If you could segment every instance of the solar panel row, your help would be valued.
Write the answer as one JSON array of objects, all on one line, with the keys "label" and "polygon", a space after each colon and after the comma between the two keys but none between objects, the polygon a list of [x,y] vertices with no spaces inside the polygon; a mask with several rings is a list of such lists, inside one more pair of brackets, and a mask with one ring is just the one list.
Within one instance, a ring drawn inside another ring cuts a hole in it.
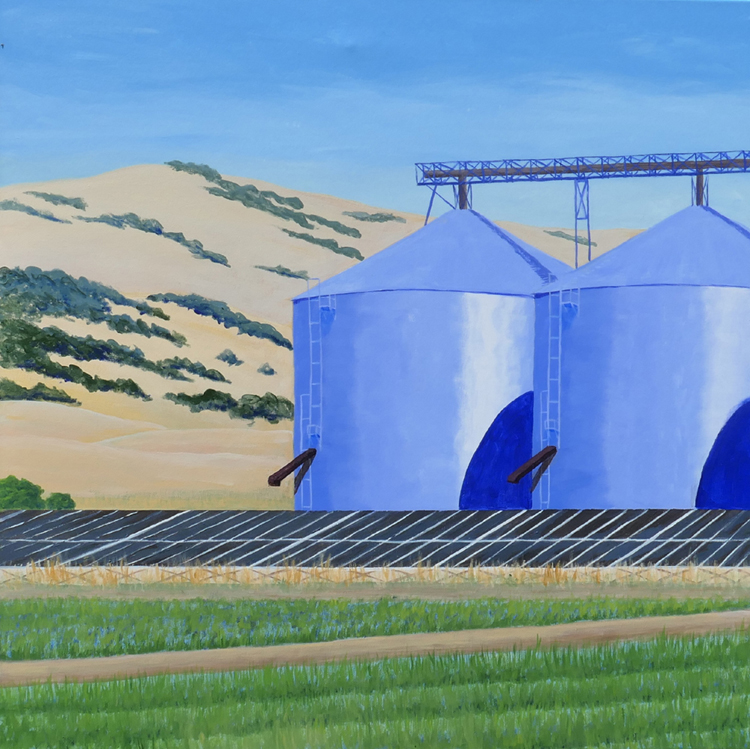
[{"label": "solar panel row", "polygon": [[617,565],[699,565],[750,566],[750,512],[681,510],[568,510],[564,511],[347,512],[309,513],[266,511],[138,511],[0,512],[0,566],[14,566],[54,559],[67,564],[189,565],[206,564],[270,566],[288,563],[309,567],[325,560],[336,566],[413,566],[420,562],[441,566],[496,565],[568,566]]}]

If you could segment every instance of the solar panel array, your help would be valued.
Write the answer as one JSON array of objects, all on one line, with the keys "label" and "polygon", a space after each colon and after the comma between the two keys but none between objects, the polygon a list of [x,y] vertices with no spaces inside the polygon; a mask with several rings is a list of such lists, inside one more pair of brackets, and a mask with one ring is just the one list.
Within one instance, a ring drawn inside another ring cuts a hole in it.
[{"label": "solar panel array", "polygon": [[546,566],[685,565],[750,566],[750,512],[689,510],[477,511],[338,512],[222,511],[79,511],[54,512],[0,511],[0,566],[14,566],[54,559],[70,565],[111,564],[180,566],[206,564],[246,566],[272,566],[287,563],[310,567],[326,560],[335,566],[413,566],[420,562],[439,566],[462,567],[472,564]]}]

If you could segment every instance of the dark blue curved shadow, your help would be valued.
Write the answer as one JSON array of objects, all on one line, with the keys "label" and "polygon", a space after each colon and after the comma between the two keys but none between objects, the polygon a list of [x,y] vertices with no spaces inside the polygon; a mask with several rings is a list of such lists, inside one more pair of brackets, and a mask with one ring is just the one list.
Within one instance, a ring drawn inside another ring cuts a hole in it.
[{"label": "dark blue curved shadow", "polygon": [[718,434],[703,468],[696,499],[696,507],[700,509],[750,510],[750,400],[746,400],[735,411]]},{"label": "dark blue curved shadow", "polygon": [[532,457],[533,405],[533,392],[529,391],[517,398],[501,411],[484,436],[473,456],[467,469],[460,494],[459,509],[467,510],[531,509],[531,475],[527,476],[517,484],[509,484],[507,476]]}]

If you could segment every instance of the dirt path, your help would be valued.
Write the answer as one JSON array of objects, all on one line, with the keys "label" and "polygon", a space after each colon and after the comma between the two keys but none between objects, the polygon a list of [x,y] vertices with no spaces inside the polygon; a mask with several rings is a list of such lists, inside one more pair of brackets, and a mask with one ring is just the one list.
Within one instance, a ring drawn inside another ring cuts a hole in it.
[{"label": "dirt path", "polygon": [[716,598],[724,600],[750,598],[750,586],[730,585],[647,583],[608,584],[576,583],[544,586],[540,584],[528,584],[432,583],[397,582],[384,584],[308,584],[292,586],[280,585],[205,584],[201,585],[163,583],[103,586],[14,583],[0,587],[0,600],[39,598],[66,598],[70,597],[121,600],[143,599],[154,600],[232,600],[329,599],[373,600],[383,598],[439,600],[464,600],[482,598],[525,600],[560,600],[574,598],[606,597],[627,599],[642,598],[654,599],[673,598]]},{"label": "dirt path", "polygon": [[172,652],[92,658],[6,662],[0,663],[0,687],[18,686],[41,682],[88,681],[184,672],[229,671],[275,666],[316,664],[345,660],[370,660],[394,657],[501,651],[534,647],[538,643],[542,645],[582,646],[608,642],[652,638],[664,633],[671,636],[703,635],[750,626],[750,610],[689,615],[573,623],[538,627],[520,627],[372,637],[327,642],[256,647],[242,647],[184,652]]}]

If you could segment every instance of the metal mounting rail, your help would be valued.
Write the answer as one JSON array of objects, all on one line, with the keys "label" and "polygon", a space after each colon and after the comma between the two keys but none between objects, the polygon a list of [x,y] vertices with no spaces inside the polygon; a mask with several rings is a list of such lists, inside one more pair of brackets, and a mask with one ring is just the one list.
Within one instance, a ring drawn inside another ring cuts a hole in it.
[{"label": "metal mounting rail", "polygon": [[626,156],[584,157],[545,159],[511,159],[496,161],[465,161],[418,163],[416,165],[417,185],[462,185],[499,182],[573,180],[578,179],[692,175],[750,171],[750,151],[728,151],[724,152],[709,152],[654,154]]}]

